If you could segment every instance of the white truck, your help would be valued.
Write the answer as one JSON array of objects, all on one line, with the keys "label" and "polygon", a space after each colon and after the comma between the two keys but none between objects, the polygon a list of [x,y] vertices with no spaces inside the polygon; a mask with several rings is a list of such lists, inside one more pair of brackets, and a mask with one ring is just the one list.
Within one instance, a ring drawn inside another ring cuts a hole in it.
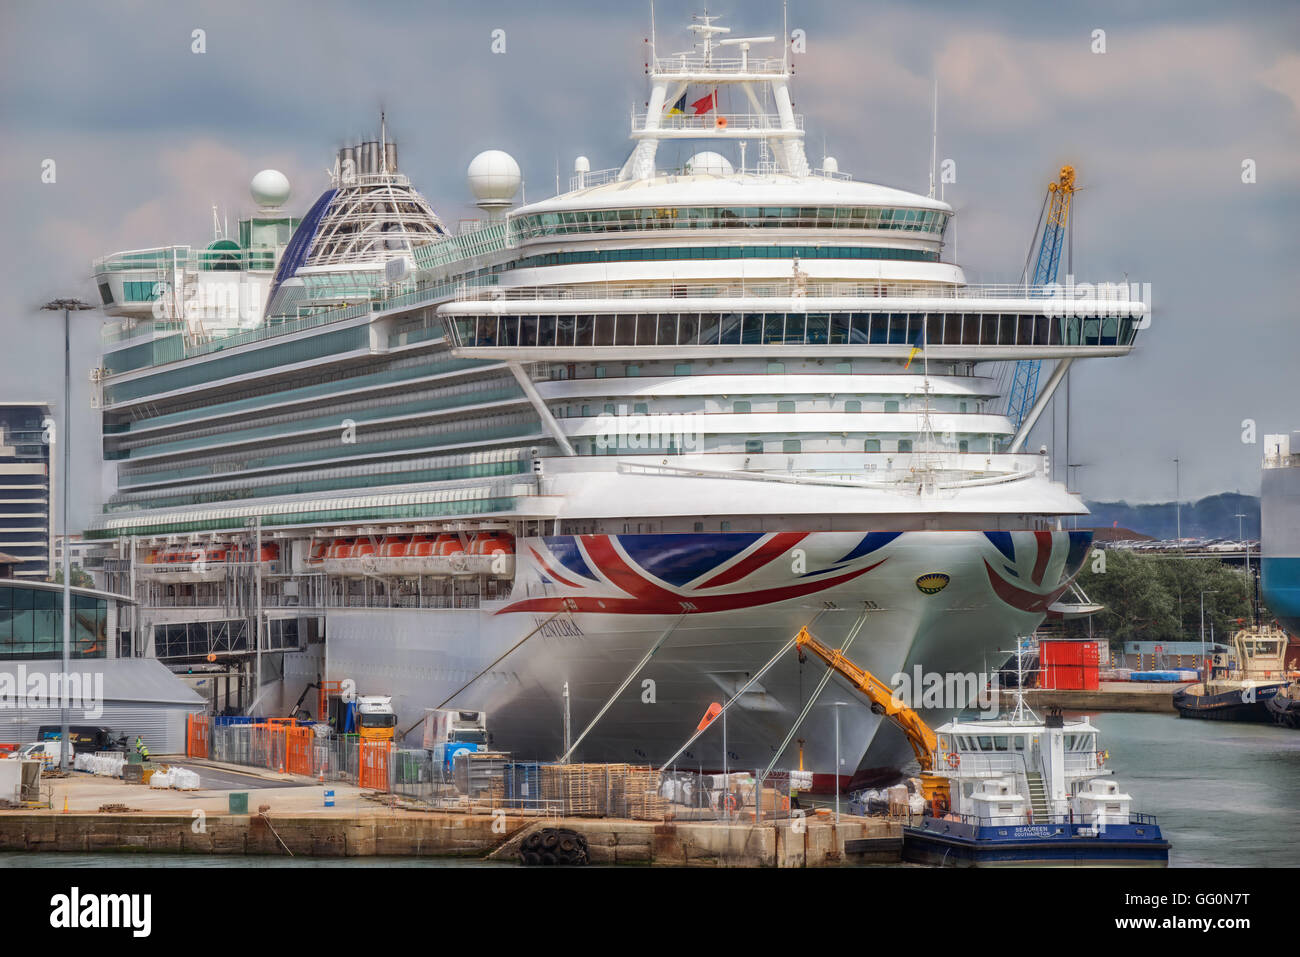
[{"label": "white truck", "polygon": [[488,749],[490,738],[486,728],[486,712],[449,709],[427,709],[426,714],[423,741],[424,749],[433,753],[435,761],[440,761],[449,771],[453,766],[455,754],[463,752],[475,752]]}]

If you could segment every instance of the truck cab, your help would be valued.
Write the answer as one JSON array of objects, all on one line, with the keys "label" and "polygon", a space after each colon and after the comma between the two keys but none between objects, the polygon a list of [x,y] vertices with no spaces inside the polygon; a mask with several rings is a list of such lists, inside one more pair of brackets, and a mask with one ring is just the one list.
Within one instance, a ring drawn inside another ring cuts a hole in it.
[{"label": "truck cab", "polygon": [[392,696],[361,695],[356,698],[356,718],[357,732],[362,740],[373,741],[393,741],[396,716],[392,707]]}]

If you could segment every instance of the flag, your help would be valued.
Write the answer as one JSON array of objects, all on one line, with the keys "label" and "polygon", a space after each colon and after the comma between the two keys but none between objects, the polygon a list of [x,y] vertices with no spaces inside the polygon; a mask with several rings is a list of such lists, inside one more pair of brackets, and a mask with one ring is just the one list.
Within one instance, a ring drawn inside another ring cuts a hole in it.
[{"label": "flag", "polygon": [[693,110],[695,115],[705,114],[716,107],[716,90],[715,90],[698,100],[690,104]]},{"label": "flag", "polygon": [[669,115],[684,115],[686,108],[686,94],[684,90],[681,96],[667,111]]},{"label": "flag", "polygon": [[925,329],[924,323],[912,341],[912,347],[905,365],[905,372],[910,365],[917,354],[923,351]]}]

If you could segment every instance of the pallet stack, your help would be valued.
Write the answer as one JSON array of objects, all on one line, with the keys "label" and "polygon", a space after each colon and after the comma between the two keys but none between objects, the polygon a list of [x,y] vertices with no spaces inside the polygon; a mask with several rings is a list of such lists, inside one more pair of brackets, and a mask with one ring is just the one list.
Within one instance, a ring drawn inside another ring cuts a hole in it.
[{"label": "pallet stack", "polygon": [[669,801],[659,793],[659,771],[649,767],[632,767],[627,769],[624,788],[626,799],[626,817],[636,820],[664,820],[669,808]]}]

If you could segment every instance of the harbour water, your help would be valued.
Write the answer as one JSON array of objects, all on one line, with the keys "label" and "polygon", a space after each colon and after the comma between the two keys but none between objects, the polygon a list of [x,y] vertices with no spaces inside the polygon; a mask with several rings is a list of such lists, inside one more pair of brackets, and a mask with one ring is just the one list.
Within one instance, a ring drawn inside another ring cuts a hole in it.
[{"label": "harbour water", "polygon": [[[1173,715],[1104,713],[1092,716],[1110,756],[1107,765],[1134,799],[1135,809],[1158,816],[1165,835],[1172,843],[1171,866],[1247,867],[1300,865],[1300,735],[1271,726],[1181,719]],[[0,854],[0,867],[159,867],[182,866],[231,867],[513,867],[512,863],[457,859],[378,857],[335,859],[132,854],[13,853]]]},{"label": "harbour water", "polygon": [[1181,719],[1174,715],[1111,713],[1092,716],[1101,733],[1102,746],[1109,751],[1108,764],[1125,790],[1133,795],[1135,810],[1157,814],[1165,837],[1172,843],[1170,866],[1245,867],[1300,865],[1300,734],[1269,725]]}]

